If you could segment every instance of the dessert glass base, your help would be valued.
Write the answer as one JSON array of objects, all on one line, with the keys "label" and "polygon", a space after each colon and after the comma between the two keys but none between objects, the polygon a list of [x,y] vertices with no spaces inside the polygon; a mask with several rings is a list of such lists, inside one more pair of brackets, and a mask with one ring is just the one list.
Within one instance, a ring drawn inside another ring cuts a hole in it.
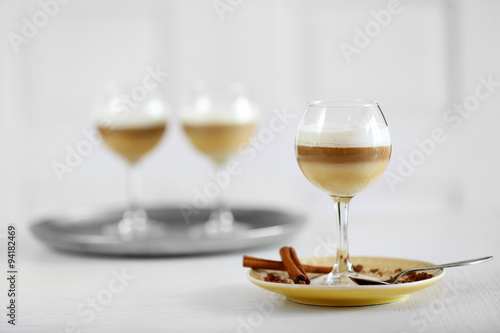
[{"label": "dessert glass base", "polygon": [[357,286],[357,284],[349,278],[350,276],[364,278],[365,276],[361,275],[357,273],[331,273],[324,275],[311,279],[311,285],[320,285],[343,286]]},{"label": "dessert glass base", "polygon": [[242,234],[249,230],[251,227],[249,224],[237,221],[232,221],[231,224],[224,224],[217,220],[209,220],[203,224],[197,225],[190,228],[188,232],[190,238],[194,239],[205,238],[216,239],[231,238],[238,234]]},{"label": "dessert glass base", "polygon": [[129,211],[124,213],[123,218],[115,225],[108,225],[103,228],[103,233],[109,235],[118,237],[126,241],[159,238],[163,237],[167,232],[167,230],[164,223],[150,219],[144,211],[135,212]]},{"label": "dessert glass base", "polygon": [[194,239],[201,238],[212,238],[216,239],[234,237],[235,235],[243,233],[251,227],[246,223],[235,221],[234,217],[230,210],[221,209],[223,210],[214,210],[210,215],[208,221],[200,225],[191,227],[189,231],[189,236]]}]

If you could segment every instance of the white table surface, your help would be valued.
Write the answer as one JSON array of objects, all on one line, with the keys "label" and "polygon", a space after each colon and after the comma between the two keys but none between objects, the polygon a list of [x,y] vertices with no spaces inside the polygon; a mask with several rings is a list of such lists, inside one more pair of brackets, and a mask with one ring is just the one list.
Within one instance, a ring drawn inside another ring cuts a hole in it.
[{"label": "white table surface", "polygon": [[[8,325],[5,313],[0,318],[0,332],[253,332],[297,332],[301,331],[352,332],[500,332],[500,215],[487,212],[476,214],[462,212],[421,216],[353,217],[350,231],[351,255],[372,255],[418,259],[438,263],[491,255],[497,256],[494,260],[480,265],[448,269],[442,281],[403,300],[392,304],[362,307],[319,307],[296,304],[257,287],[246,279],[247,269],[241,267],[243,254],[272,259],[279,259],[278,249],[283,245],[294,246],[300,256],[327,255],[333,248],[324,245],[333,242],[333,223],[329,217],[311,217],[301,232],[284,244],[278,244],[265,248],[211,256],[147,259],[122,259],[87,257],[53,251],[35,239],[29,230],[27,221],[19,223],[17,323],[15,327]],[[1,279],[0,290],[3,312],[6,313],[7,289],[6,279]],[[124,271],[131,278],[122,284],[114,280],[114,272]],[[85,303],[100,298],[104,304],[95,310]],[[5,239],[1,239],[2,258],[6,258]],[[6,260],[2,260],[2,268],[6,272]]]}]

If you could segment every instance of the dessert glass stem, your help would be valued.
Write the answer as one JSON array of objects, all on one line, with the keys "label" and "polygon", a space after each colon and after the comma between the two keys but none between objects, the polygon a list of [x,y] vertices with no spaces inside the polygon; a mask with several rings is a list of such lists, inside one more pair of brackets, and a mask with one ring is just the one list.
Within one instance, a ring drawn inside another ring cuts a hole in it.
[{"label": "dessert glass stem", "polygon": [[[224,193],[226,186],[219,186],[220,190],[214,199],[212,211],[207,226],[207,231],[211,233],[226,232],[230,232],[233,226],[234,217],[224,199]],[[216,169],[216,176],[221,168],[222,167],[218,165]]]},{"label": "dessert glass stem", "polygon": [[128,169],[127,185],[128,201],[128,210],[132,212],[137,211],[139,206],[138,201],[138,193],[137,193],[139,185],[139,177],[138,172],[134,164],[132,164]]},{"label": "dessert glass stem", "polygon": [[140,183],[140,176],[136,167],[135,164],[131,164],[128,169],[127,182],[127,186],[128,206],[119,225],[119,232],[124,236],[130,235],[135,231],[141,231],[145,229],[146,220],[147,218],[145,210],[140,206],[138,194]]},{"label": "dessert glass stem", "polygon": [[348,221],[349,205],[351,198],[332,197],[334,202],[336,217],[338,238],[336,259],[332,271],[328,276],[327,281],[329,284],[333,284],[335,280],[345,278],[350,275],[355,274],[349,257],[348,238]]}]

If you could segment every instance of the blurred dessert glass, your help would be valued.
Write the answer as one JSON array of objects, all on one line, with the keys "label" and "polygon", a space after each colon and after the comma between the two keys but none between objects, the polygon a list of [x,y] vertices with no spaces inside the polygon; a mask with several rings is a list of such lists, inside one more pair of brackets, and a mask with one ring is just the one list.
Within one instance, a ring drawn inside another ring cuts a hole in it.
[{"label": "blurred dessert glass", "polygon": [[[207,87],[203,81],[197,79],[190,87],[186,93],[182,104],[180,117],[184,131],[189,140],[194,147],[213,162],[216,173],[223,170],[224,166],[249,142],[255,129],[258,116],[257,109],[248,96],[247,90],[244,84],[240,82],[232,82],[228,89],[222,89],[209,93]],[[213,199],[212,211],[208,220],[203,227],[203,232],[208,235],[227,235],[246,228],[243,223],[235,221],[231,211],[224,201],[223,194],[225,186],[220,186],[218,193]]]},{"label": "blurred dessert glass", "polygon": [[148,219],[146,212],[139,200],[138,196],[140,181],[137,166],[138,162],[158,144],[167,128],[168,112],[166,105],[159,93],[150,92],[142,101],[130,101],[131,96],[125,95],[129,90],[119,88],[116,82],[110,81],[98,95],[92,110],[95,124],[105,144],[115,153],[122,157],[128,166],[129,174],[127,178],[128,206],[123,215],[122,219],[114,226],[108,227],[106,232],[114,233],[127,240],[143,238],[157,237],[164,233],[165,229],[162,223]]}]

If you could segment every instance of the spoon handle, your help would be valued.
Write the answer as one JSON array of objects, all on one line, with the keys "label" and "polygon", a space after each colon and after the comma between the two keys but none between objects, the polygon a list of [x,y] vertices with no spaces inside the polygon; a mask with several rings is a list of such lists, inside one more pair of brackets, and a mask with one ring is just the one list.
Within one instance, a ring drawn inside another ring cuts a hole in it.
[{"label": "spoon handle", "polygon": [[[493,259],[493,256],[489,256],[480,258],[461,261],[444,264],[426,267],[425,266],[426,271],[428,269],[439,269],[444,268],[461,266],[479,263],[485,262],[490,260]],[[417,270],[422,270],[422,268],[417,268],[413,269],[409,269],[408,271]]]}]

